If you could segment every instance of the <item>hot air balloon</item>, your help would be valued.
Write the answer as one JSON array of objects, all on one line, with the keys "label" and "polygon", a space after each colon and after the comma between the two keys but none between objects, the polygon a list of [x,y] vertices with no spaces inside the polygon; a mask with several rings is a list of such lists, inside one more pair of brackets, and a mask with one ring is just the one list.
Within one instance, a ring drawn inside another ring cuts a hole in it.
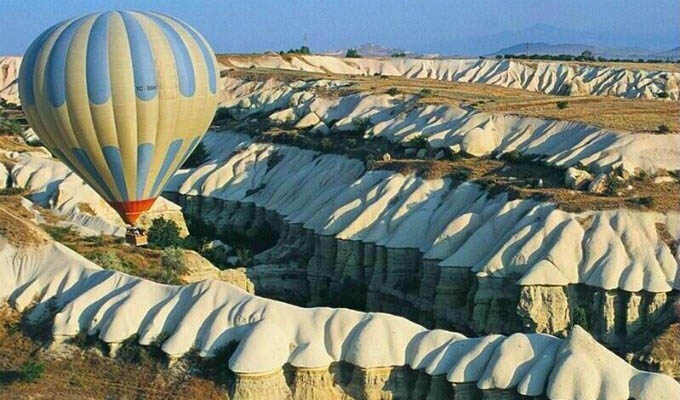
[{"label": "hot air balloon", "polygon": [[139,215],[150,208],[170,178],[196,147],[210,124],[217,106],[217,63],[213,51],[205,39],[194,29],[178,19],[154,12],[112,11],[78,17],[56,24],[41,34],[28,48],[22,62],[18,81],[20,97],[27,120],[46,147],[86,182],[117,211],[126,223],[134,225]]}]

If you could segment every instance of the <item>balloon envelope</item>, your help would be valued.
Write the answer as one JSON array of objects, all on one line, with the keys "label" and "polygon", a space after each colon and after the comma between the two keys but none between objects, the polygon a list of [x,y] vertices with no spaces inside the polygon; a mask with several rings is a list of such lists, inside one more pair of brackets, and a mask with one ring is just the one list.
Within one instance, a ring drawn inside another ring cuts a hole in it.
[{"label": "balloon envelope", "polygon": [[213,118],[217,103],[218,70],[213,50],[197,31],[177,19],[152,12],[113,11],[87,15],[60,23],[43,32],[29,47],[22,61],[19,77],[20,98],[28,121],[45,146],[66,164],[115,208],[127,223],[134,224],[139,214],[151,207],[169,179],[196,147]]}]

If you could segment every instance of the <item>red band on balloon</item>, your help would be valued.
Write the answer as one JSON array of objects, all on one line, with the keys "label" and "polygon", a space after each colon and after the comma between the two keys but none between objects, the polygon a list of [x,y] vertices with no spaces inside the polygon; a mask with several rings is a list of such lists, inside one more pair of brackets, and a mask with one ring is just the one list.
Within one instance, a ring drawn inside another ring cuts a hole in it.
[{"label": "red band on balloon", "polygon": [[131,225],[134,225],[140,214],[150,209],[155,202],[156,198],[149,198],[151,199],[137,200],[139,201],[116,202],[111,202],[109,203],[120,215],[125,222]]}]

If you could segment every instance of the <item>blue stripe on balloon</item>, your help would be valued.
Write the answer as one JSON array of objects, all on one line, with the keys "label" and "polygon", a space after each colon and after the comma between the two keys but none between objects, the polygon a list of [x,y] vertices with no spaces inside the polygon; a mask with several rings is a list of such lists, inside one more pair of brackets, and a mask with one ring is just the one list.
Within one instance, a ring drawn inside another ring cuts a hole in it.
[{"label": "blue stripe on balloon", "polygon": [[130,12],[124,11],[119,11],[126,29],[131,53],[135,86],[135,91],[138,98],[142,100],[151,100],[157,95],[157,87],[155,71],[155,67],[152,50],[147,37],[141,25]]},{"label": "blue stripe on balloon", "polygon": [[71,148],[74,155],[87,172],[94,180],[99,186],[104,193],[100,193],[98,194],[108,196],[107,200],[112,201],[116,199],[108,187],[105,183],[98,171],[95,167],[88,155],[85,151],[79,148]]},{"label": "blue stripe on balloon", "polygon": [[160,28],[164,33],[171,47],[175,63],[178,76],[180,92],[186,97],[194,96],[195,88],[195,79],[192,60],[186,45],[179,34],[166,22],[160,18],[150,13],[141,13],[152,19]]},{"label": "blue stripe on balloon", "polygon": [[34,73],[37,56],[42,49],[45,43],[50,36],[62,23],[53,26],[44,32],[31,44],[24,57],[22,63],[20,80],[19,78],[21,101],[26,105],[35,105],[34,88]]},{"label": "blue stripe on balloon", "polygon": [[102,149],[103,153],[115,182],[123,201],[131,200],[128,196],[124,173],[122,165],[122,160],[119,148],[112,146],[104,146]]},{"label": "blue stripe on balloon", "polygon": [[156,178],[149,197],[156,197],[162,188],[160,185],[168,171],[178,152],[183,142],[183,139],[177,139],[171,143],[169,147],[162,165],[160,170]]},{"label": "blue stripe on balloon", "polygon": [[45,71],[46,76],[45,78],[48,100],[53,107],[59,107],[64,104],[66,97],[66,78],[65,74],[66,66],[66,60],[73,36],[77,30],[88,16],[84,16],[69,24],[67,28],[62,31],[56,41],[50,53]]},{"label": "blue stripe on balloon", "polygon": [[90,32],[87,48],[86,63],[86,74],[88,95],[91,102],[95,104],[103,104],[109,100],[111,93],[108,54],[108,21],[111,13],[107,12],[98,16],[94,23]]},{"label": "blue stripe on balloon", "polygon": [[136,188],[137,200],[143,200],[144,187],[145,188],[153,155],[154,145],[150,143],[139,144],[137,150],[137,186]]},{"label": "blue stripe on balloon", "polygon": [[175,22],[183,27],[193,38],[198,45],[202,53],[208,73],[210,89],[212,93],[216,93],[216,70],[212,59],[211,52],[208,48],[205,43],[196,31],[191,27],[186,24],[182,21],[173,17],[165,15],[166,17],[171,19]]}]

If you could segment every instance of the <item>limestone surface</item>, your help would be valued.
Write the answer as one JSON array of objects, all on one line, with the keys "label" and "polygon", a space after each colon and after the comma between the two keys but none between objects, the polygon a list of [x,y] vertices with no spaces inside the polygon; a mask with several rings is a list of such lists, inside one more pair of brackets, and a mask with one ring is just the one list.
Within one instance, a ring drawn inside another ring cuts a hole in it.
[{"label": "limestone surface", "polygon": [[[85,331],[114,347],[134,335],[139,335],[139,344],[148,345],[160,336],[166,338],[160,348],[171,357],[178,357],[195,348],[203,358],[213,355],[222,347],[234,342],[238,344],[227,366],[243,379],[254,376],[274,376],[286,364],[294,368],[319,369],[338,362],[348,363],[370,375],[384,368],[388,373],[401,365],[433,377],[442,376],[453,385],[474,384],[481,390],[506,390],[529,396],[545,395],[550,399],[604,399],[671,400],[680,397],[680,384],[666,376],[637,370],[600,345],[579,327],[575,327],[565,340],[541,334],[515,334],[509,337],[496,335],[468,339],[459,333],[426,329],[403,318],[379,313],[363,313],[346,309],[302,308],[254,296],[229,284],[213,280],[207,280],[183,286],[162,285],[114,271],[103,270],[55,241],[41,246],[18,249],[0,238],[0,297],[21,311],[33,305],[28,321],[38,321],[55,308],[53,334],[58,341]],[[269,388],[258,384],[259,391],[287,388],[282,382]],[[269,398],[282,399],[288,397],[285,390]],[[245,391],[249,386],[245,382],[234,389]],[[243,398],[255,398],[242,393]]]}]

